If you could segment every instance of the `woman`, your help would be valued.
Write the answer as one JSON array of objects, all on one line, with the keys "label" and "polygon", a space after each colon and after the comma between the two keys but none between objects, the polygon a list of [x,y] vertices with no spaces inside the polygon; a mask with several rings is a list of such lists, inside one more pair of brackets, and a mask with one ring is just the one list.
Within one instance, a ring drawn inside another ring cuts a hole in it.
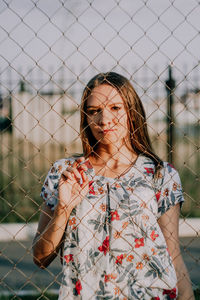
[{"label": "woman", "polygon": [[57,161],[50,170],[45,181],[41,194],[44,200],[37,233],[33,244],[34,259],[35,263],[43,268],[47,267],[57,254],[62,244],[63,251],[63,279],[59,294],[59,299],[167,299],[194,299],[188,274],[181,257],[178,238],[178,223],[180,208],[183,198],[179,176],[176,170],[169,164],[161,161],[153,152],[147,130],[145,114],[141,101],[130,83],[126,78],[113,72],[98,75],[91,79],[83,93],[81,105],[81,122],[80,131],[84,153],[83,157],[73,157]]}]

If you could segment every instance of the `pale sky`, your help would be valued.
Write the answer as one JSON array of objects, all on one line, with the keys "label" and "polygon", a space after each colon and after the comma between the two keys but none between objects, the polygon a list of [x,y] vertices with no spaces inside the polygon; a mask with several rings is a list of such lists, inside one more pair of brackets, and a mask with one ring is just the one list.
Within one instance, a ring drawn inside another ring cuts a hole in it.
[{"label": "pale sky", "polygon": [[[173,65],[173,71],[178,79],[179,88],[187,81],[188,88],[194,88],[195,84],[193,78],[199,70],[200,28],[200,2],[196,0],[120,0],[37,0],[0,0],[0,78],[3,84],[2,91],[7,89],[8,66],[10,65],[13,71],[13,78],[23,76],[35,89],[42,88],[49,80],[53,80],[58,86],[62,85],[69,93],[75,88],[82,89],[90,77],[99,72],[112,70],[117,71],[132,79],[137,89],[140,94],[155,88],[154,81],[159,77],[162,86],[167,74],[166,69],[168,64]],[[33,78],[42,77],[43,81],[35,83]],[[64,74],[64,83],[60,82],[61,74]],[[149,77],[151,80],[141,80],[144,76]]]}]

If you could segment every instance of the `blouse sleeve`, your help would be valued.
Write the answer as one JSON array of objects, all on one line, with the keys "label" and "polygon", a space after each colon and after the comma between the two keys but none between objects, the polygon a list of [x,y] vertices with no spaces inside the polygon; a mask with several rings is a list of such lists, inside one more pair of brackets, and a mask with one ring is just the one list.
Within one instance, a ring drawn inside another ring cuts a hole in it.
[{"label": "blouse sleeve", "polygon": [[41,190],[40,196],[42,197],[47,206],[48,206],[52,209],[50,210],[54,210],[57,204],[58,200],[58,186],[59,180],[63,171],[64,171],[69,164],[69,160],[63,159],[62,160],[56,161],[50,169],[47,175]]},{"label": "blouse sleeve", "polygon": [[156,197],[158,201],[158,213],[157,218],[158,218],[166,212],[173,206],[174,206],[180,202],[181,206],[184,201],[181,182],[179,175],[177,171],[172,165],[168,163],[164,163],[164,166],[162,174],[163,175],[161,187],[159,191],[158,190],[157,195]]}]

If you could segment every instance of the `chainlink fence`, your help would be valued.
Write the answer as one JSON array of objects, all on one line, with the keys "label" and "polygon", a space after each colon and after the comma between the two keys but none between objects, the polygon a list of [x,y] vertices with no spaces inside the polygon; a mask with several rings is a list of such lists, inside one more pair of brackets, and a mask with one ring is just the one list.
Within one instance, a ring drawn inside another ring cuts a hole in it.
[{"label": "chainlink fence", "polygon": [[32,264],[31,240],[36,228],[42,201],[39,195],[45,177],[51,165],[57,160],[82,151],[79,133],[80,117],[79,113],[81,93],[90,78],[100,72],[115,71],[124,75],[130,80],[141,98],[146,111],[148,127],[155,151],[163,160],[172,162],[179,172],[184,190],[185,202],[182,209],[181,222],[185,237],[190,230],[189,237],[181,239],[182,252],[188,266],[194,289],[199,286],[199,242],[200,194],[199,173],[200,167],[199,144],[199,122],[200,104],[199,81],[200,77],[199,56],[200,5],[198,0],[176,0],[172,1],[144,0],[133,1],[129,0],[76,0],[31,0],[0,0],[0,7],[0,128],[1,132],[0,177],[1,207],[0,211],[1,249],[0,255],[1,265],[0,297],[9,297],[20,300],[25,294],[40,295],[37,299],[52,299],[48,292],[56,295],[60,281],[61,268],[57,259],[47,270],[40,270]]}]

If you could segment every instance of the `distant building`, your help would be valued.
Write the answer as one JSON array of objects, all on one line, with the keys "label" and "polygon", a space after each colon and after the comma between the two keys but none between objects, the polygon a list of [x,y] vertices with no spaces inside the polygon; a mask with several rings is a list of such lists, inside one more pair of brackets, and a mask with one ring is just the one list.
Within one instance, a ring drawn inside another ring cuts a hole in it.
[{"label": "distant building", "polygon": [[[12,95],[12,105],[11,109],[12,113],[13,136],[18,139],[25,139],[37,146],[53,143],[63,144],[67,147],[71,147],[72,144],[75,149],[81,149],[81,142],[79,136],[79,131],[80,117],[79,106],[73,98],[66,94],[56,93],[39,93],[33,94],[25,90]],[[189,128],[198,123],[200,112],[200,92],[194,92],[187,93],[180,98],[174,96],[174,103],[173,110],[176,130]],[[144,102],[149,130],[151,136],[162,136],[165,141],[166,133],[166,113],[167,107],[166,98],[160,98],[158,99],[154,99]],[[0,110],[2,120],[6,119],[10,120],[9,115],[9,100],[7,96],[2,103]]]},{"label": "distant building", "polygon": [[12,96],[13,136],[20,139],[25,139],[31,142],[37,147],[46,143],[61,143],[67,146],[73,143],[76,146],[80,145],[79,132],[80,117],[79,114],[79,105],[69,96],[65,94],[33,94],[26,92],[22,92]]}]

